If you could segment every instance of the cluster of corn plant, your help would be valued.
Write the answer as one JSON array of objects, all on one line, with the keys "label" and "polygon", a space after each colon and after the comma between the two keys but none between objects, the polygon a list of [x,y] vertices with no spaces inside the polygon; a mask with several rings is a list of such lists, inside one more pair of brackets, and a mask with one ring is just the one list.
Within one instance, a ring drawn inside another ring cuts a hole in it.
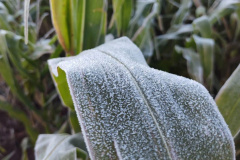
[{"label": "cluster of corn plant", "polygon": [[[238,0],[220,1],[180,0],[173,1],[155,0],[50,0],[50,4],[52,20],[59,43],[54,53],[49,58],[48,63],[51,75],[63,105],[68,108],[68,115],[72,130],[72,135],[62,134],[41,134],[38,138],[35,148],[35,159],[47,159],[165,159],[235,159],[234,139],[237,143],[240,126],[238,119],[240,111],[239,94],[239,87],[240,67],[237,67],[238,61],[232,66],[236,68],[232,75],[221,67],[224,58],[227,54],[229,58],[236,57],[239,50],[234,44],[239,41],[239,4]],[[34,116],[44,124],[43,117],[40,110],[36,110],[36,104],[30,101],[31,94],[23,93],[18,85],[12,72],[28,76],[23,83],[30,81],[31,73],[36,74],[40,72],[28,70],[28,62],[36,63],[42,52],[34,54],[36,49],[37,39],[32,39],[36,33],[31,33],[33,29],[28,21],[28,11],[25,10],[25,25],[29,25],[29,30],[25,29],[25,42],[29,41],[27,46],[23,42],[23,28],[19,34],[19,38],[11,38],[6,41],[6,31],[0,42],[7,45],[12,44],[12,40],[18,40],[25,52],[17,60],[11,55],[13,46],[1,47],[2,53],[0,59],[7,71],[0,66],[0,72],[13,93],[25,107],[29,107]],[[162,70],[171,71],[171,67],[181,62],[186,65],[187,72],[182,71],[180,66],[175,66],[177,73],[183,73],[197,82],[148,67],[148,64]],[[40,104],[46,106],[56,94],[51,96],[38,94],[36,101],[43,99]],[[218,79],[217,74],[222,68],[229,78],[220,90],[224,80]],[[13,110],[10,104],[5,101],[0,104],[10,115]],[[37,132],[33,137],[31,125],[22,120],[30,136],[36,139]],[[25,0],[25,8],[32,7],[36,3]],[[219,89],[215,102],[212,97],[202,85],[215,95]],[[62,47],[66,57],[58,59]],[[42,86],[40,77],[32,81],[41,83],[36,87]],[[59,132],[65,132],[66,124],[65,122]],[[47,44],[52,47],[53,41],[44,43],[44,48]],[[7,26],[12,23],[7,21],[0,24]],[[46,133],[49,130],[46,123]],[[32,94],[39,93],[33,90]],[[36,56],[35,61],[30,61]],[[171,59],[166,62],[166,57]],[[34,88],[32,82],[30,88]],[[26,113],[22,113],[26,118]]]},{"label": "cluster of corn plant", "polygon": [[[39,9],[40,1],[32,2],[29,7],[28,40],[27,46],[24,41],[24,0],[2,0],[0,3],[0,78],[1,84],[4,80],[6,88],[1,86],[0,105],[0,110],[6,112],[11,117],[18,120],[23,124],[25,131],[28,135],[28,139],[20,139],[25,144],[23,148],[23,155],[27,155],[28,148],[33,148],[39,134],[42,133],[51,133],[56,131],[63,125],[67,118],[67,115],[61,116],[60,114],[63,110],[61,103],[56,100],[57,96],[57,93],[51,80],[46,61],[49,57],[58,57],[62,50],[60,46],[55,48],[54,44],[57,38],[57,37],[50,39],[49,36],[53,30],[51,25],[47,24],[46,18],[48,14],[49,9],[48,5],[44,8]],[[11,158],[16,151],[7,151],[1,150],[0,159],[4,158],[4,155],[11,153],[5,157]],[[45,31],[40,30],[41,26],[45,26]],[[0,148],[4,148],[3,144],[0,144]]]},{"label": "cluster of corn plant", "polygon": [[[59,40],[67,55],[77,55],[77,56],[53,59],[48,61],[51,73],[62,102],[72,110],[76,111],[83,137],[86,147],[80,148],[72,142],[73,135],[40,135],[35,150],[37,159],[62,157],[83,158],[88,156],[92,159],[208,159],[235,159],[235,151],[233,138],[239,132],[239,124],[236,120],[239,112],[239,98],[237,89],[239,85],[239,66],[220,91],[216,99],[219,109],[213,99],[202,85],[191,80],[167,73],[149,68],[143,56],[150,57],[155,53],[161,55],[161,47],[168,44],[169,40],[182,39],[187,34],[186,48],[175,44],[175,50],[183,55],[187,62],[190,76],[211,89],[213,85],[213,66],[215,39],[211,36],[212,28],[219,19],[237,10],[232,6],[240,3],[236,1],[216,3],[211,9],[212,15],[208,16],[206,10],[200,1],[183,0],[180,4],[170,1],[179,7],[171,20],[171,26],[166,33],[156,37],[155,21],[158,21],[159,29],[163,29],[163,17],[161,9],[165,7],[164,1],[140,1],[114,0],[110,3],[113,13],[110,17],[110,22],[106,23],[108,3],[104,1],[88,1],[66,0],[59,2],[52,0],[51,5],[53,22],[57,32]],[[192,22],[184,23],[188,20],[190,9],[194,4],[196,8],[196,15],[200,18],[195,18]],[[81,52],[83,50],[92,48],[101,43],[108,28],[106,39],[107,43],[93,49]],[[127,36],[132,39],[122,38],[111,41],[115,37]],[[90,20],[95,17],[95,21],[87,23],[88,15]],[[53,148],[59,148],[55,152],[51,152]],[[139,48],[134,45],[131,40],[137,44]],[[89,12],[97,15],[92,17]],[[224,119],[218,110],[223,113]],[[60,13],[64,13],[64,19]],[[57,142],[52,144],[48,141]],[[58,142],[63,142],[60,146]],[[85,46],[86,43],[92,43]]]}]

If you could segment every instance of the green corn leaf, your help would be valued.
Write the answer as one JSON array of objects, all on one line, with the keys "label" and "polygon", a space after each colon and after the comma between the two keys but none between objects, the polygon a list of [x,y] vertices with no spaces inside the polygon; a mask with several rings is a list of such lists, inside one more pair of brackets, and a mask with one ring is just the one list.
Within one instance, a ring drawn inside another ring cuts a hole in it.
[{"label": "green corn leaf", "polygon": [[73,110],[69,110],[69,119],[71,126],[72,130],[73,128],[74,133],[78,133],[81,132],[81,128],[80,128],[78,119],[75,111]]},{"label": "green corn leaf", "polygon": [[[154,0],[149,0],[145,1],[137,0],[136,3],[136,8],[134,10],[135,13],[134,14],[130,21],[130,27],[132,27],[138,23],[138,21],[142,18],[144,18],[144,14],[145,16],[144,12],[147,7],[147,6],[152,5],[158,1]],[[147,11],[147,15],[149,14]]]},{"label": "green corn leaf", "polygon": [[208,18],[207,16],[204,16],[200,17],[194,20],[193,22],[193,26],[194,30],[200,32],[201,36],[205,38],[211,38],[212,33],[212,29]]},{"label": "green corn leaf", "polygon": [[171,23],[173,25],[179,25],[183,24],[184,21],[189,14],[189,9],[191,8],[192,4],[192,0],[181,0],[181,4],[178,10],[174,16]]},{"label": "green corn leaf", "polygon": [[154,51],[154,47],[152,38],[151,31],[150,27],[145,26],[147,27],[143,29],[145,30],[143,31],[142,32],[137,38],[135,41],[136,45],[140,48],[144,56],[147,58],[152,56]]},{"label": "green corn leaf", "polygon": [[209,12],[210,16],[209,15],[209,20],[211,24],[214,24],[223,17],[231,13],[235,10],[237,5],[240,6],[240,4],[239,0],[221,0],[219,4],[215,7],[211,7]]},{"label": "green corn leaf", "polygon": [[[103,43],[104,43],[105,33],[106,35],[107,16],[107,11],[106,13],[107,7],[107,1],[105,0],[90,0],[92,1],[86,0],[86,9],[85,18],[84,37],[83,50],[90,49],[95,47]],[[79,52],[76,53],[80,53],[80,50]]]},{"label": "green corn leaf", "polygon": [[[128,33],[128,35],[133,36],[134,34],[135,31],[136,33],[136,28],[139,28],[141,25],[142,20],[146,18],[150,13],[151,15],[151,9],[153,8],[154,4],[155,3],[158,1],[154,0],[149,0],[145,1],[137,0],[135,4],[134,12],[133,16],[130,21]],[[147,23],[148,24],[150,24],[151,22],[151,21]],[[159,5],[158,7],[160,8]],[[146,25],[148,26],[150,25]]]},{"label": "green corn leaf", "polygon": [[236,136],[237,134],[240,130],[239,116],[240,114],[240,89],[239,91],[240,85],[240,65],[239,65],[220,90],[218,94],[217,95],[215,100],[219,108],[219,109],[223,116],[230,129],[233,136]]},{"label": "green corn leaf", "polygon": [[[133,35],[132,39],[135,43],[140,48],[143,53],[143,55],[147,58],[152,56],[154,51],[153,34],[154,32],[150,25],[156,16],[159,12],[160,7],[160,3],[156,1],[144,2],[137,1],[137,12],[134,18],[132,18],[136,20],[133,20],[131,25],[133,26],[137,25],[133,23],[136,23],[137,19],[143,19],[142,22],[142,23],[138,28],[134,35]],[[152,7],[148,15],[145,17],[139,15],[147,5],[152,5]]]},{"label": "green corn leaf", "polygon": [[38,59],[45,54],[50,54],[54,52],[55,50],[55,49],[52,45],[48,44],[50,43],[50,40],[48,39],[42,39],[40,40],[35,44],[34,51],[29,57],[31,60],[36,60]]},{"label": "green corn leaf", "polygon": [[[6,82],[13,92],[17,93],[17,89],[15,83],[15,82],[10,65],[7,55],[8,50],[8,46],[4,34],[0,34],[0,41],[1,45],[0,50],[0,71],[1,75]],[[2,30],[1,32],[3,32]]]},{"label": "green corn leaf", "polygon": [[186,39],[186,37],[184,35],[192,33],[194,30],[192,25],[191,24],[187,24],[185,25],[176,25],[169,29],[167,33],[159,36],[156,38],[159,40],[171,40]]},{"label": "green corn leaf", "polygon": [[85,144],[83,140],[82,134],[78,133],[80,134],[71,135],[63,134],[40,134],[38,138],[35,147],[35,159],[38,160],[79,160],[79,159],[83,160],[87,160],[88,158],[87,150],[85,146]]},{"label": "green corn leaf", "polygon": [[128,28],[129,23],[130,21],[132,9],[133,4],[133,0],[114,0],[112,1],[113,5],[114,13],[114,17],[116,22],[118,34],[120,36],[121,34],[125,34]]},{"label": "green corn leaf", "polygon": [[200,55],[201,62],[203,67],[204,77],[206,77],[206,78],[209,83],[207,84],[210,84],[210,88],[211,88],[213,79],[213,67],[214,51],[214,47],[215,43],[213,39],[205,38],[200,37],[196,35],[193,35],[193,38],[195,42],[197,47],[197,51]]},{"label": "green corn leaf", "polygon": [[0,3],[0,28],[6,30],[12,30],[12,28],[10,24],[10,20],[14,19],[13,18],[9,13],[9,12],[6,6],[1,2]]},{"label": "green corn leaf", "polygon": [[60,76],[59,68],[65,72],[67,81],[88,150],[91,159],[200,159],[219,159],[230,160],[234,159],[235,152],[233,139],[229,130],[214,101],[205,88],[200,84],[195,81],[150,68],[147,64],[141,52],[129,39],[124,37],[107,43],[91,50],[85,51],[77,56],[72,57],[52,59],[48,61],[51,72],[56,76]]},{"label": "green corn leaf", "polygon": [[66,53],[72,55],[77,54],[86,49],[92,48],[104,42],[104,38],[106,33],[106,7],[107,3],[106,0],[94,0],[90,1],[84,0],[50,0],[51,7],[51,11],[53,24],[57,33],[59,41]]},{"label": "green corn leaf", "polygon": [[60,0],[62,1],[56,0],[50,0],[51,9],[52,21],[55,28],[56,32],[58,36],[59,41],[62,46],[67,53],[74,52],[72,51],[71,50],[71,35],[74,33],[71,33],[71,26],[70,11],[70,0]]},{"label": "green corn leaf", "polygon": [[28,72],[24,69],[20,63],[21,59],[20,59],[18,54],[16,54],[22,51],[18,50],[19,44],[18,40],[22,38],[21,37],[13,34],[14,33],[3,30],[0,30],[0,45],[1,43],[0,52],[0,74],[6,83],[9,87],[11,91],[28,109],[32,110],[41,121],[42,125],[46,127],[46,124],[42,119],[39,112],[35,107],[30,99],[26,96],[24,92],[19,85],[16,80],[13,69],[10,64],[10,60],[13,65],[16,66],[17,70],[24,76],[28,77],[30,80],[35,81],[35,80],[31,78],[28,74]]},{"label": "green corn leaf", "polygon": [[72,36],[72,47],[74,47],[74,51],[77,53],[80,53],[83,49],[84,32],[84,28],[86,21],[85,16],[86,18],[86,0],[70,0],[71,4],[71,15],[72,17],[71,22]]},{"label": "green corn leaf", "polygon": [[60,98],[62,102],[63,105],[68,107],[72,110],[74,110],[74,107],[71,95],[70,96],[70,91],[68,87],[68,85],[66,81],[66,75],[64,71],[59,68],[58,67],[58,71],[59,75],[55,75],[51,74],[53,78],[55,83],[54,83],[60,96]]},{"label": "green corn leaf", "polygon": [[183,57],[187,60],[187,66],[188,72],[193,79],[203,84],[203,70],[200,57],[198,53],[196,53],[193,49],[189,48],[184,48],[177,46],[175,46],[175,50],[179,53],[182,53]]},{"label": "green corn leaf", "polygon": [[15,78],[13,75],[13,72],[10,65],[9,60],[7,53],[9,52],[8,50],[8,46],[5,35],[7,34],[7,32],[3,30],[0,30],[0,45],[1,43],[0,52],[0,73],[3,78],[10,88],[13,93],[14,94],[18,97],[21,102],[22,102],[31,109],[34,110],[35,110],[33,104],[32,106],[31,102],[24,94],[20,89],[19,85],[16,83]]},{"label": "green corn leaf", "polygon": [[[23,48],[22,50],[21,47],[23,44],[23,37],[19,36],[12,32],[4,30],[0,30],[0,35],[2,40],[2,44],[6,47],[4,47],[5,49],[1,51],[0,51],[1,53],[0,54],[6,54],[7,57],[9,57],[9,59],[22,76],[28,79],[35,84],[36,84],[37,80],[36,78],[32,77],[30,73],[24,68],[22,64],[23,60],[25,60],[23,57],[23,53],[26,52]],[[37,51],[37,46],[36,49]],[[43,46],[42,48],[44,48]]]},{"label": "green corn leaf", "polygon": [[[158,13],[160,8],[160,3],[158,2],[156,2],[152,4],[152,8],[150,13],[144,18],[141,25],[135,33],[131,39],[134,41],[142,34],[144,33],[141,33],[147,30],[149,30],[150,26],[152,20],[153,22],[153,20]],[[143,37],[145,37],[144,35]]]}]

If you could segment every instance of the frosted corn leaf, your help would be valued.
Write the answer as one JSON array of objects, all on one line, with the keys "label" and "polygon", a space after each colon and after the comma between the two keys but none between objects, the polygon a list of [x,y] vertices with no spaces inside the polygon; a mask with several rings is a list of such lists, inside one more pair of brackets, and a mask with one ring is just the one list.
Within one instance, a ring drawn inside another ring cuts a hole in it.
[{"label": "frosted corn leaf", "polygon": [[235,150],[233,140],[231,134],[218,109],[214,101],[205,88],[197,82],[178,76],[150,68],[146,63],[140,50],[127,38],[123,37],[100,46],[94,49],[88,50],[75,57],[54,59],[49,61],[50,70],[56,77],[58,74],[58,68],[63,70],[66,74],[68,84],[70,91],[91,159],[120,159],[129,160],[140,159],[144,160],[181,159],[211,159],[226,160],[234,159]]},{"label": "frosted corn leaf", "polygon": [[87,160],[88,158],[86,150],[87,150],[83,140],[82,134],[79,133],[74,135],[60,134],[40,134],[35,145],[34,151],[36,160],[79,160],[79,159],[83,160]]}]

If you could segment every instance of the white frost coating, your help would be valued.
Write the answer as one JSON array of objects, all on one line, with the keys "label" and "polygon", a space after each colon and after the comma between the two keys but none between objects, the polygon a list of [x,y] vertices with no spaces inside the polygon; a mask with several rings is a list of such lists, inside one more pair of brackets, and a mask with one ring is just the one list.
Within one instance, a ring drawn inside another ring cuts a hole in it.
[{"label": "white frost coating", "polygon": [[49,61],[50,68],[53,74],[57,75],[57,66],[66,72],[67,79],[76,110],[90,155],[91,159],[122,159],[126,160],[143,159],[147,160],[164,159],[208,159],[229,160],[234,159],[235,151],[231,134],[227,126],[217,108],[215,103],[212,98],[203,86],[194,81],[185,78],[160,71],[148,67],[139,49],[127,38],[121,38],[105,44],[95,49],[86,51],[72,58],[65,58]]},{"label": "white frost coating", "polygon": [[75,59],[75,57],[65,57],[63,58],[56,58],[48,60],[48,64],[51,72],[52,73],[56,76],[58,76],[58,72],[57,69],[61,61],[62,62],[70,60]]},{"label": "white frost coating", "polygon": [[[148,66],[139,48],[134,44],[126,37],[123,37],[109,43],[107,43],[96,48],[97,50],[109,53],[112,56],[121,62],[125,64],[125,60],[128,60],[136,62],[143,65]],[[115,43],[112,43],[113,42]]]}]

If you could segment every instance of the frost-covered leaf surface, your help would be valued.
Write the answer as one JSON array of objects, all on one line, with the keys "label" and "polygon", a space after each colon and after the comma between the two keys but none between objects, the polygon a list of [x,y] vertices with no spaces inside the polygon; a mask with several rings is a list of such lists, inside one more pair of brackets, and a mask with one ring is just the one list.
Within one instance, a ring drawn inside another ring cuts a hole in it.
[{"label": "frost-covered leaf surface", "polygon": [[130,40],[124,37],[110,42],[91,50],[84,51],[79,56],[64,58],[60,58],[49,60],[50,71],[56,76],[59,76],[58,68],[61,68],[66,74],[68,84],[70,91],[91,159],[145,159],[149,160],[160,159],[219,159],[227,160],[234,159],[235,150],[232,137],[230,132],[214,101],[205,88],[197,82],[178,76],[150,68],[145,61],[141,52]]},{"label": "frost-covered leaf surface", "polygon": [[41,134],[39,136],[35,146],[35,159],[38,160],[77,160],[80,158],[82,159],[80,160],[84,160],[88,159],[87,151],[85,144],[83,140],[82,134],[69,135],[65,134]]}]

